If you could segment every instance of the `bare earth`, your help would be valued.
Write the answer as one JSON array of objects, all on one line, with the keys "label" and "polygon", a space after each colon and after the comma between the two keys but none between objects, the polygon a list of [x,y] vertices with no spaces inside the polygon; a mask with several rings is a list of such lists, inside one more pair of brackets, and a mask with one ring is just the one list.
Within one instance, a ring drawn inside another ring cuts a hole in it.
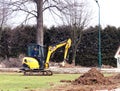
[{"label": "bare earth", "polygon": [[120,91],[120,89],[117,90],[117,88],[120,88],[120,75],[119,73],[113,76],[109,77],[104,77],[104,76],[100,71],[95,68],[92,68],[92,69],[85,73],[81,76],[79,78],[75,78],[77,79],[70,81],[72,80],[66,80],[64,79],[59,82],[65,83],[65,84],[60,86],[54,87],[48,91]]}]

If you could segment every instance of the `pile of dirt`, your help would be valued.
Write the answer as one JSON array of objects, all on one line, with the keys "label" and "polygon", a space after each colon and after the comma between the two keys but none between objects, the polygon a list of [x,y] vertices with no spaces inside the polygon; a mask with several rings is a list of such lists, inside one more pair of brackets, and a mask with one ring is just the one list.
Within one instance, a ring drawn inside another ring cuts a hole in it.
[{"label": "pile of dirt", "polygon": [[101,71],[95,68],[93,68],[87,72],[76,79],[74,80],[60,80],[60,82],[65,82],[70,84],[65,84],[62,86],[55,87],[52,89],[48,91],[119,91],[114,89],[119,88],[120,88],[120,79],[119,81],[120,77],[120,74],[110,76],[106,77],[104,77],[104,75],[100,72]]},{"label": "pile of dirt", "polygon": [[116,75],[115,74],[114,79],[120,79],[120,73]]},{"label": "pile of dirt", "polygon": [[100,71],[95,68],[93,68],[86,73],[81,76],[73,81],[72,80],[72,84],[76,85],[80,84],[85,85],[92,85],[96,84],[103,85],[108,85],[113,83],[109,78],[105,77],[104,76]]}]

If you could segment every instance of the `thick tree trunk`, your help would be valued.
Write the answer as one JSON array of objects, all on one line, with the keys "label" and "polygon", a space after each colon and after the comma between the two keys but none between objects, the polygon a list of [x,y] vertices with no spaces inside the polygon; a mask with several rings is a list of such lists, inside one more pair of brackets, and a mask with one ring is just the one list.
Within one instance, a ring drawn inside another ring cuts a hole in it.
[{"label": "thick tree trunk", "polygon": [[43,0],[38,0],[36,1],[37,7],[37,33],[36,40],[37,38],[36,42],[37,40],[37,44],[42,45],[43,45],[44,40],[43,42],[44,38],[43,25]]},{"label": "thick tree trunk", "polygon": [[75,67],[76,63],[76,58],[77,46],[73,46],[72,48],[73,52],[72,55],[73,53],[72,58],[73,56],[72,60],[72,63]]}]

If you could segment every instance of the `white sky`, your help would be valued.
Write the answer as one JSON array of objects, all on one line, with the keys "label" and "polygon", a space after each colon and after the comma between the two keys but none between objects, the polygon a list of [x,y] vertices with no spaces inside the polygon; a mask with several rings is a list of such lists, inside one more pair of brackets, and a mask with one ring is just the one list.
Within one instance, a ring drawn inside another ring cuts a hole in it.
[{"label": "white sky", "polygon": [[[119,12],[120,6],[120,0],[97,0],[99,1],[100,9],[101,9],[100,12],[101,13],[100,18],[102,27],[104,27],[108,25],[119,27],[120,27],[120,10]],[[93,7],[93,9],[95,9],[96,18],[95,16],[96,19],[98,17],[97,13],[98,15],[98,9],[96,8],[98,8],[96,3],[92,3],[95,1],[93,0],[91,0]],[[94,22],[96,23],[96,21],[94,18],[93,21]]]},{"label": "white sky", "polygon": [[[119,27],[120,27],[120,9],[119,11],[120,7],[120,0],[98,0],[100,7],[100,23],[103,28],[107,26],[108,25]],[[91,10],[92,8],[93,15],[92,13],[92,18],[93,18],[90,23],[90,26],[94,26],[98,24],[98,6],[95,1],[96,0],[88,0],[90,5]],[[51,26],[52,24],[56,24],[53,19],[47,18],[45,18],[45,25]]]},{"label": "white sky", "polygon": [[[103,28],[107,26],[108,25],[119,27],[120,27],[120,10],[119,12],[120,6],[120,0],[98,0],[100,7],[100,15],[101,13],[100,18],[100,23]],[[96,2],[94,1],[96,0],[87,0],[89,1],[90,9],[92,9],[93,15],[92,13],[92,17],[93,19],[91,21],[89,26],[94,26],[98,24],[98,6]],[[53,18],[48,16],[48,14],[46,13],[44,13],[44,25],[48,26],[46,27],[50,27],[54,25],[56,25],[54,26],[61,24],[61,23],[58,18],[57,20],[56,18],[57,22],[55,22]],[[14,26],[16,25],[19,24],[20,20],[21,22],[24,16],[20,15],[19,16],[18,14],[19,18],[18,17],[14,18],[13,22],[17,22],[15,23],[10,23]],[[30,20],[30,24],[34,24],[33,20],[34,21],[33,19],[31,22]]]}]

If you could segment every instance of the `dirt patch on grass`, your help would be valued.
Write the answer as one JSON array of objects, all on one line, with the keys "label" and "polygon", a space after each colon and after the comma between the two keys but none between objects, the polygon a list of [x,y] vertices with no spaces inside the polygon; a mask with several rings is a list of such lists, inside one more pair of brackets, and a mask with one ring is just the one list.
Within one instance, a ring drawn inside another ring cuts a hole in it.
[{"label": "dirt patch on grass", "polygon": [[49,91],[94,91],[106,89],[109,90],[116,89],[114,88],[120,87],[120,74],[118,74],[114,76],[108,77],[104,77],[104,76],[98,69],[94,68],[93,68],[81,76],[77,78],[74,80],[62,80],[59,82],[63,82],[68,83],[68,84],[61,86],[55,88]]},{"label": "dirt patch on grass", "polygon": [[97,84],[102,85],[106,85],[113,84],[113,83],[109,78],[105,77],[104,76],[102,73],[95,68],[93,68],[86,73],[81,76],[73,81],[72,80],[72,84],[77,85],[81,84],[82,85],[93,85]]},{"label": "dirt patch on grass", "polygon": [[120,73],[116,75],[115,74],[114,79],[116,79],[120,80]]}]

